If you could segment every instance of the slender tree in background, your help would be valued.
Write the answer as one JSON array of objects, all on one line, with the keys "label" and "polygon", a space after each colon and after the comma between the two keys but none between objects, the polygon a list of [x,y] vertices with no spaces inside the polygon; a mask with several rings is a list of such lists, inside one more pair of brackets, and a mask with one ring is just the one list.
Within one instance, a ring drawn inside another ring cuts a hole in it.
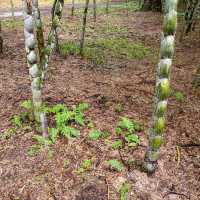
[{"label": "slender tree in background", "polygon": [[72,16],[74,16],[75,4],[75,0],[72,0],[71,15]]},{"label": "slender tree in background", "polygon": [[14,5],[13,0],[10,0],[11,10],[13,22],[15,21],[14,7]]},{"label": "slender tree in background", "polygon": [[60,21],[62,16],[62,13],[64,4],[64,0],[55,0],[53,5],[52,12],[52,24],[51,29],[48,35],[47,45],[45,49],[45,61],[44,68],[44,72],[45,74],[48,68],[48,65],[50,57],[53,51],[56,47],[56,44],[58,49],[59,49],[58,45],[58,41],[57,30],[60,25]]},{"label": "slender tree in background", "polygon": [[3,41],[2,32],[1,19],[0,22],[0,54],[4,53],[3,52]]},{"label": "slender tree in background", "polygon": [[88,10],[89,0],[86,0],[84,12],[83,17],[83,22],[81,35],[80,42],[80,55],[83,55],[84,42],[85,38],[86,24],[87,20],[87,16]]},{"label": "slender tree in background", "polygon": [[183,28],[183,32],[182,32],[180,40],[182,40],[182,39],[184,35],[188,35],[189,32],[193,29],[194,29],[196,21],[199,15],[200,7],[200,1],[198,0],[194,0],[192,1],[188,1],[187,3],[187,7],[185,13],[185,26]]},{"label": "slender tree in background", "polygon": [[48,135],[47,128],[44,129],[44,127],[47,127],[45,123],[46,123],[45,119],[45,115],[42,111],[42,76],[42,71],[41,67],[38,63],[36,47],[36,42],[34,34],[34,20],[32,14],[32,8],[31,1],[29,0],[22,0],[24,13],[23,12],[24,18],[24,25],[25,45],[27,59],[27,63],[29,68],[29,72],[31,79],[32,100],[33,104],[33,109],[35,120],[40,123],[41,123],[41,128],[43,128],[43,136],[47,136]]},{"label": "slender tree in background", "polygon": [[96,9],[97,5],[96,4],[96,0],[93,0],[93,18],[96,23],[96,16],[97,18],[96,13]]},{"label": "slender tree in background", "polygon": [[160,61],[157,68],[156,87],[155,102],[154,109],[151,126],[148,133],[149,141],[149,146],[148,146],[145,158],[144,165],[145,170],[149,173],[153,173],[157,166],[157,161],[159,157],[160,149],[163,142],[163,133],[165,126],[165,117],[167,109],[167,100],[170,93],[170,71],[172,63],[172,58],[174,53],[174,49],[175,35],[177,24],[177,0],[165,0],[165,15],[164,20],[163,31],[161,40],[160,57]]},{"label": "slender tree in background", "polygon": [[54,0],[53,6],[52,9],[52,24],[51,31],[53,35],[55,43],[55,48],[58,53],[59,51],[58,34],[58,29],[60,25],[60,21],[62,17],[62,12],[64,4],[64,0]]},{"label": "slender tree in background", "polygon": [[108,15],[109,11],[109,6],[110,0],[106,0],[106,12]]},{"label": "slender tree in background", "polygon": [[200,85],[200,66],[198,66],[196,74],[193,81],[193,86],[195,87],[199,87]]},{"label": "slender tree in background", "polygon": [[33,13],[32,11],[33,15],[35,24],[36,33],[37,45],[39,58],[40,68],[44,70],[41,71],[44,71],[45,57],[45,45],[43,32],[43,28],[40,12],[38,5],[38,0],[32,0],[32,5]]}]

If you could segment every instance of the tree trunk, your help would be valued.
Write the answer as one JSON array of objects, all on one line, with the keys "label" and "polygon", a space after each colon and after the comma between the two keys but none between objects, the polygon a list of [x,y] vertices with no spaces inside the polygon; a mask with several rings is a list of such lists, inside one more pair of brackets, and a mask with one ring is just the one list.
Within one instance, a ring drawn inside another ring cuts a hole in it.
[{"label": "tree trunk", "polygon": [[75,3],[75,0],[72,0],[72,5],[71,12],[71,16],[74,16]]},{"label": "tree trunk", "polygon": [[108,15],[109,11],[109,1],[111,0],[106,0],[106,12]]},{"label": "tree trunk", "polygon": [[0,54],[4,53],[3,52],[3,41],[2,32],[1,19],[0,22]]},{"label": "tree trunk", "polygon": [[156,88],[155,95],[155,102],[154,109],[151,126],[148,133],[149,141],[149,145],[146,152],[145,160],[144,165],[144,169],[149,173],[153,173],[157,166],[157,161],[159,157],[160,148],[163,142],[163,133],[165,126],[165,119],[167,108],[167,100],[169,96],[170,92],[170,72],[172,63],[172,59],[174,52],[175,35],[177,24],[177,0],[168,0],[165,5],[165,15],[164,19],[163,32],[161,40],[160,57],[160,61],[157,68]]},{"label": "tree trunk", "polygon": [[87,18],[87,14],[88,10],[89,0],[86,0],[84,12],[83,19],[83,23],[81,36],[80,41],[80,55],[83,55],[83,51],[85,36],[86,24]]},{"label": "tree trunk", "polygon": [[54,34],[55,42],[55,48],[58,53],[59,51],[59,47],[58,32],[58,28],[60,25],[60,21],[62,16],[62,12],[64,4],[64,0],[55,0],[52,8],[52,33]]},{"label": "tree trunk", "polygon": [[96,0],[93,0],[93,18],[96,23]]},{"label": "tree trunk", "polygon": [[10,0],[11,10],[13,22],[15,21],[14,9],[14,5],[13,0]]},{"label": "tree trunk", "polygon": [[[40,65],[38,65],[38,62],[36,50],[36,43],[34,33],[34,20],[32,14],[32,8],[31,1],[29,0],[22,0],[23,4],[24,16],[24,29],[26,53],[27,59],[27,63],[29,68],[29,72],[31,79],[32,100],[33,104],[33,109],[35,120],[41,124],[41,128],[43,128],[43,122],[40,120],[45,116],[43,112],[42,111],[42,79],[41,74],[42,76],[42,70]],[[44,137],[45,136],[46,137],[48,133],[46,131],[42,133]]]},{"label": "tree trunk", "polygon": [[[47,45],[45,49],[45,64],[44,66],[45,72],[47,71],[50,57],[53,51],[56,47],[56,44],[58,45],[57,28],[60,26],[60,22],[62,15],[63,8],[64,4],[64,0],[54,0],[54,2],[52,10],[52,24],[51,29],[48,35]],[[59,47],[57,45],[57,47],[58,49]]]},{"label": "tree trunk", "polygon": [[162,10],[162,1],[160,0],[144,0],[142,7],[142,10],[145,11],[157,11],[161,12]]}]

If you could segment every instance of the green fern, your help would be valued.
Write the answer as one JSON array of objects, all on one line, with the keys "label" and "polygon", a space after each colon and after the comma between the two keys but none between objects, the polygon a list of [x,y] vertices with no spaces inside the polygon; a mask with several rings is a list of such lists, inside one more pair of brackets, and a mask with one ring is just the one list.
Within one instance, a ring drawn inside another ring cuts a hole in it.
[{"label": "green fern", "polygon": [[59,135],[59,130],[55,128],[50,128],[48,129],[49,133],[49,137],[53,144],[54,143],[55,143]]},{"label": "green fern", "polygon": [[55,113],[55,114],[61,112],[67,112],[68,110],[68,108],[63,104],[57,104],[53,106],[50,110],[50,112]]},{"label": "green fern", "polygon": [[41,145],[44,146],[48,146],[52,144],[51,140],[49,140],[49,139],[39,135],[34,135],[32,138],[36,141]]},{"label": "green fern", "polygon": [[122,141],[119,139],[117,140],[116,141],[112,143],[111,147],[116,150],[117,149],[123,148],[122,147]]},{"label": "green fern", "polygon": [[88,138],[91,140],[96,140],[100,139],[101,135],[102,137],[102,132],[98,130],[95,129],[93,130],[89,133]]},{"label": "green fern", "polygon": [[80,136],[80,131],[72,127],[68,126],[63,126],[61,130],[60,130],[62,135],[65,137],[70,138],[76,138]]},{"label": "green fern", "polygon": [[20,116],[16,115],[14,115],[11,119],[11,121],[12,125],[13,125],[18,128],[22,127],[22,122]]},{"label": "green fern", "polygon": [[119,172],[123,171],[124,168],[122,164],[117,160],[115,159],[114,159],[107,161],[107,162],[110,168]]},{"label": "green fern", "polygon": [[26,100],[22,102],[20,106],[28,110],[32,110],[33,106],[32,101],[30,100]]},{"label": "green fern", "polygon": [[82,173],[90,169],[91,169],[92,165],[92,160],[90,159],[87,159],[83,160],[83,161],[80,166],[78,170],[77,169],[77,173]]},{"label": "green fern", "polygon": [[125,136],[125,140],[129,143],[128,144],[129,147],[134,146],[135,146],[140,143],[140,140],[138,135],[134,134],[129,134],[129,133]]}]

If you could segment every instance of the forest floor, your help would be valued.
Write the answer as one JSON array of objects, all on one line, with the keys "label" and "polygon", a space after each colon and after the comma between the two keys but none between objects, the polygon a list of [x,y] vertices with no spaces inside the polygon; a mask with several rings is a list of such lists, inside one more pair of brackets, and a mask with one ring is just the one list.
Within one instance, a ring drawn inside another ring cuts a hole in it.
[{"label": "forest floor", "polygon": [[[30,83],[25,56],[23,28],[21,20],[13,28],[8,20],[3,22],[4,52],[0,59],[0,130],[1,134],[0,145],[0,200],[118,200],[122,194],[119,190],[123,182],[128,184],[128,200],[198,200],[200,195],[200,141],[199,137],[200,125],[200,97],[198,92],[193,89],[191,83],[199,62],[200,45],[198,31],[191,37],[186,37],[181,44],[177,39],[172,72],[172,94],[170,98],[164,144],[161,151],[161,157],[158,163],[158,169],[153,175],[149,176],[139,170],[139,164],[144,155],[147,142],[146,134],[152,113],[153,97],[155,82],[155,69],[159,55],[160,33],[162,22],[162,16],[158,13],[129,11],[128,17],[125,9],[111,10],[110,15],[98,14],[96,23],[94,23],[91,13],[88,19],[88,25],[86,37],[86,47],[88,54],[83,58],[77,55],[53,55],[50,64],[47,79],[44,88],[44,101],[49,105],[54,105],[58,103],[64,103],[69,107],[84,102],[89,103],[89,108],[85,114],[85,119],[91,125],[78,127],[81,131],[80,137],[76,139],[59,138],[56,143],[48,148],[43,148],[38,152],[30,153],[30,149],[36,142],[31,138],[36,133],[29,123],[17,129],[12,129],[11,117],[25,111],[19,106],[23,101],[31,98]],[[129,118],[141,124],[145,129],[138,133],[141,141],[139,147],[126,147],[115,150],[111,144],[116,140],[115,128],[121,117]],[[59,35],[62,43],[69,41],[78,42],[81,22],[78,13],[74,18],[64,15],[63,20],[64,27]],[[96,140],[88,140],[88,134],[93,128],[111,133],[107,137]],[[112,171],[107,164],[107,160],[116,159],[123,164],[123,171]],[[45,32],[47,36],[49,19],[45,17]],[[81,163],[87,160],[91,164],[84,167]]]}]

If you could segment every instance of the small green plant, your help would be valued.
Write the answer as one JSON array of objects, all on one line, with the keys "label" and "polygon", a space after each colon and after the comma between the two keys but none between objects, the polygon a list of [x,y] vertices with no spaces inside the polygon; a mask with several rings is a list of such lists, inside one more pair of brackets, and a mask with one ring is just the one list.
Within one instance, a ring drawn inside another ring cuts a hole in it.
[{"label": "small green plant", "polygon": [[8,19],[10,20],[2,20],[2,26],[6,28],[13,28],[11,29],[16,28],[23,28],[23,20],[19,19],[20,20],[15,20],[15,21]]},{"label": "small green plant", "polygon": [[125,117],[121,117],[119,122],[118,123],[116,130],[116,133],[119,134],[123,132],[125,130],[131,133],[136,132],[134,131],[139,131],[141,130],[141,126],[136,122],[130,120],[129,118]]},{"label": "small green plant", "polygon": [[110,136],[109,130],[108,132],[107,130],[101,131],[96,129],[92,129],[89,134],[88,137],[90,140],[97,140],[101,138],[105,138],[104,139]]},{"label": "small green plant", "polygon": [[134,134],[128,134],[130,133],[127,134],[126,132],[125,138],[126,142],[127,142],[129,147],[133,147],[140,143],[140,140],[138,135]]},{"label": "small green plant", "polygon": [[177,101],[179,102],[183,102],[184,100],[184,94],[181,92],[174,92],[174,96]]},{"label": "small green plant", "polygon": [[17,129],[15,128],[10,128],[5,131],[6,132],[0,133],[0,140],[5,140],[9,139],[16,134]]},{"label": "small green plant", "polygon": [[127,200],[128,198],[128,194],[130,190],[131,186],[129,185],[131,184],[125,183],[121,186],[120,191],[120,200]]},{"label": "small green plant", "polygon": [[102,133],[102,138],[106,139],[107,138],[110,136],[110,132],[107,130],[103,130]]},{"label": "small green plant", "polygon": [[109,167],[113,170],[120,172],[124,169],[123,165],[117,160],[116,159],[112,159],[112,160],[107,161]]},{"label": "small green plant", "polygon": [[94,46],[96,45],[92,44],[87,44],[89,45],[85,46],[83,54],[83,57],[90,61],[91,61],[92,64],[96,65],[100,65],[105,63],[106,61],[105,55],[103,51],[101,51],[103,50]]},{"label": "small green plant", "polygon": [[[81,103],[76,106],[75,105],[72,109],[68,108],[65,104],[57,104],[51,107],[44,105],[42,109],[52,120],[54,120],[53,124],[55,124],[55,127],[49,127],[48,130],[49,135],[47,139],[42,136],[38,135],[34,135],[33,138],[38,144],[40,146],[35,146],[31,147],[28,154],[35,155],[35,153],[34,152],[43,147],[48,147],[52,145],[56,142],[60,135],[70,139],[72,138],[76,138],[80,136],[80,132],[77,128],[73,127],[74,125],[78,126],[83,126],[85,123],[84,111],[86,111],[89,107],[90,106],[86,103]],[[31,107],[30,101],[26,101],[21,105],[26,109],[30,109]]]},{"label": "small green plant", "polygon": [[71,138],[76,138],[80,136],[80,131],[72,126],[71,125],[71,124],[76,123],[76,124],[81,126],[85,125],[84,113],[89,107],[90,106],[86,103],[80,103],[80,104],[76,106],[72,109],[69,109],[66,105],[62,104],[57,104],[52,107],[48,108],[50,107],[43,108],[46,112],[47,113],[54,116],[55,120],[56,127],[54,128],[49,128],[49,134],[50,140],[54,143],[55,143],[57,138],[58,138],[59,134],[63,135],[64,137]]},{"label": "small green plant", "polygon": [[83,160],[83,161],[80,166],[78,170],[77,169],[77,173],[79,173],[79,174],[84,172],[90,170],[92,166],[92,160],[90,159],[87,159]]},{"label": "small green plant", "polygon": [[34,144],[36,145],[32,145],[29,149],[28,148],[27,155],[31,157],[38,155],[39,151],[40,152],[42,148],[42,146],[38,144]]},{"label": "small green plant", "polygon": [[50,141],[51,139],[52,143],[55,143],[59,135],[59,130],[55,128],[49,128],[48,130]]},{"label": "small green plant", "polygon": [[98,130],[94,129],[89,133],[88,138],[91,140],[96,140],[100,139],[101,135],[102,137],[102,132]]},{"label": "small green plant", "polygon": [[52,144],[52,141],[47,138],[44,137],[39,135],[35,135],[31,138],[33,138],[33,140],[37,141],[39,145],[44,146],[48,146]]},{"label": "small green plant", "polygon": [[122,142],[119,138],[118,140],[114,141],[111,146],[112,148],[116,150],[117,149],[123,148],[122,147]]},{"label": "small green plant", "polygon": [[60,44],[59,49],[61,56],[76,55],[78,55],[80,50],[79,49],[79,45],[74,42],[70,41]]},{"label": "small green plant", "polygon": [[141,131],[142,129],[142,127],[136,122],[132,121],[129,119],[125,117],[121,117],[121,118],[116,128],[116,133],[117,135],[121,135],[123,136],[125,141],[127,142],[129,147],[132,147],[138,145],[140,142],[139,136],[135,134],[137,130],[138,131]]},{"label": "small green plant", "polygon": [[25,108],[27,110],[32,110],[33,107],[32,102],[31,100],[26,100],[22,102],[20,106],[23,108]]},{"label": "small green plant", "polygon": [[11,119],[11,121],[12,125],[18,128],[21,128],[22,126],[22,122],[20,116],[16,115],[14,115]]}]

